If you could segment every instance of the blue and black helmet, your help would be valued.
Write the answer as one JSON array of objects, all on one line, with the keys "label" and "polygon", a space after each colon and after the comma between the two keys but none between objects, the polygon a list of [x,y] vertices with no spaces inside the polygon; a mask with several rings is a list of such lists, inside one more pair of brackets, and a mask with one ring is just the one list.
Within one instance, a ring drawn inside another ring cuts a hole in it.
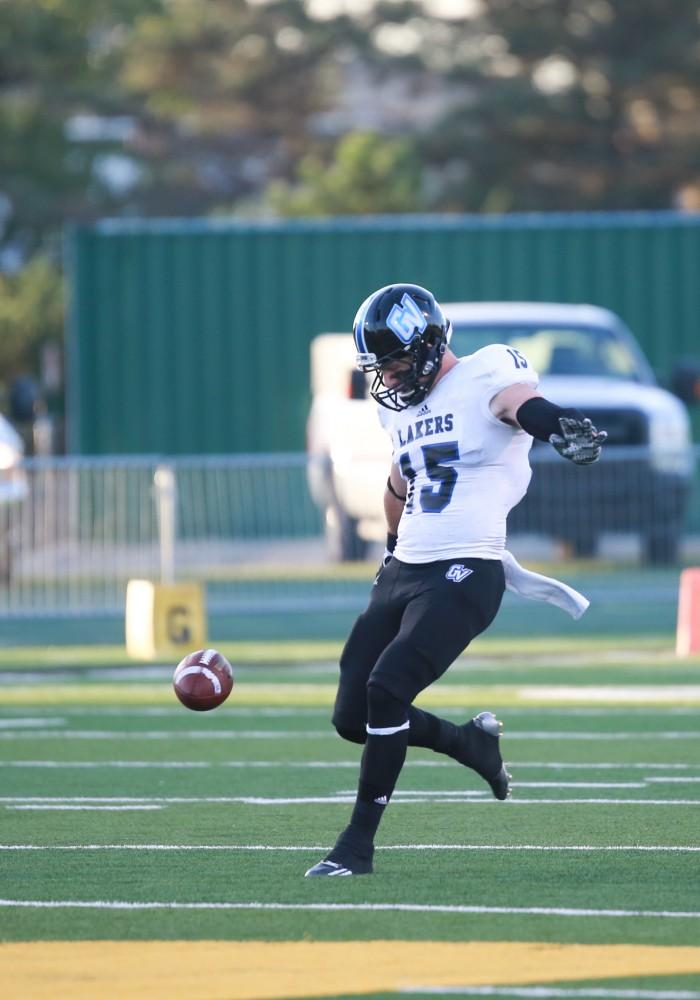
[{"label": "blue and black helmet", "polygon": [[[450,325],[431,292],[420,286],[412,284],[393,284],[373,292],[360,306],[354,321],[353,332],[357,353],[356,364],[361,371],[376,373],[369,392],[376,401],[391,410],[399,411],[421,402],[428,393],[436,377],[451,334]],[[383,368],[396,361],[407,361],[405,373],[401,371],[399,383],[390,388],[383,382]]]}]

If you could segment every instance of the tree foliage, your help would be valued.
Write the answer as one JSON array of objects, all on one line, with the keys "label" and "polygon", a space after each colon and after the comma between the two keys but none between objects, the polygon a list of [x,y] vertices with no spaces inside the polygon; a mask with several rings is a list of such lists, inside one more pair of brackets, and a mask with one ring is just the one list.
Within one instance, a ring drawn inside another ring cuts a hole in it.
[{"label": "tree foliage", "polygon": [[[696,0],[615,2],[608,0],[377,0],[356,5],[305,0],[0,0],[0,271],[42,252],[57,255],[61,225],[105,215],[198,215],[213,212],[273,211],[289,215],[433,210],[467,212],[674,207],[681,189],[693,190],[700,202],[700,25]],[[30,341],[43,318],[18,324]],[[45,263],[41,256],[26,280],[37,285]],[[3,288],[16,305],[15,285]],[[7,318],[1,336],[11,339]]]},{"label": "tree foliage", "polygon": [[285,216],[321,216],[394,213],[411,213],[421,209],[421,170],[414,143],[408,138],[385,138],[376,134],[357,132],[344,137],[336,146],[333,160],[329,165],[318,153],[301,159],[298,171],[298,184],[272,183],[267,194],[268,203],[277,214]]},{"label": "tree foliage", "polygon": [[13,376],[37,371],[41,346],[48,342],[61,343],[63,327],[63,288],[60,274],[56,264],[45,255],[37,254],[24,268],[13,274],[0,274],[0,372],[4,381]]},{"label": "tree foliage", "polygon": [[509,210],[674,208],[679,192],[688,185],[700,186],[700,24],[696,0],[679,0],[670,7],[661,0],[615,3],[610,0],[490,0],[480,22],[456,26],[452,34],[450,78],[468,81],[473,91],[469,100],[446,115],[425,139],[422,158],[458,180],[445,184],[441,196],[443,207]]}]

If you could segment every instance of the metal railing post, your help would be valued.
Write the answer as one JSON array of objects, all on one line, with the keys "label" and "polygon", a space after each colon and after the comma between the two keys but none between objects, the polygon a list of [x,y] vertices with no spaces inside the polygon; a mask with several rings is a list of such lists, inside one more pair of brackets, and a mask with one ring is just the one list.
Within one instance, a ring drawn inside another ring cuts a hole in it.
[{"label": "metal railing post", "polygon": [[160,583],[173,583],[175,579],[176,511],[176,497],[177,491],[175,471],[172,466],[163,465],[156,468],[154,475],[155,496],[157,516],[159,541]]}]

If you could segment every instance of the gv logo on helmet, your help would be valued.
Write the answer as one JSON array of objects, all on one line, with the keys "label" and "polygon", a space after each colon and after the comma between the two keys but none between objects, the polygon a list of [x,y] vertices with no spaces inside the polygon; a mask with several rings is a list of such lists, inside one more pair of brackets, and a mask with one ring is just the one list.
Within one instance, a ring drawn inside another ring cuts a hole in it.
[{"label": "gv logo on helmet", "polygon": [[401,299],[401,304],[395,303],[390,312],[387,319],[387,325],[400,339],[404,343],[409,344],[416,332],[421,333],[427,328],[427,320],[411,296],[406,292]]}]

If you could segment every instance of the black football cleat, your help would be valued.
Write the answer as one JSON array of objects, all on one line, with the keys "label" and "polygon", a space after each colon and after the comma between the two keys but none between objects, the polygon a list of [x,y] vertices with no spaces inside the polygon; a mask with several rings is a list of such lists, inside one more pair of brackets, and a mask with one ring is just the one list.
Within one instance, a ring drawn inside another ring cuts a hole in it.
[{"label": "black football cleat", "polygon": [[473,769],[488,783],[495,798],[503,801],[510,796],[510,783],[511,776],[507,771],[501,756],[499,742],[502,729],[502,724],[492,712],[485,711],[480,713],[466,724],[458,727],[457,745],[453,757],[461,763]]},{"label": "black football cleat", "polygon": [[349,851],[339,852],[336,846],[329,856],[306,871],[305,877],[326,876],[332,877],[371,874],[373,870],[372,860],[373,848],[368,855],[359,855]]}]

